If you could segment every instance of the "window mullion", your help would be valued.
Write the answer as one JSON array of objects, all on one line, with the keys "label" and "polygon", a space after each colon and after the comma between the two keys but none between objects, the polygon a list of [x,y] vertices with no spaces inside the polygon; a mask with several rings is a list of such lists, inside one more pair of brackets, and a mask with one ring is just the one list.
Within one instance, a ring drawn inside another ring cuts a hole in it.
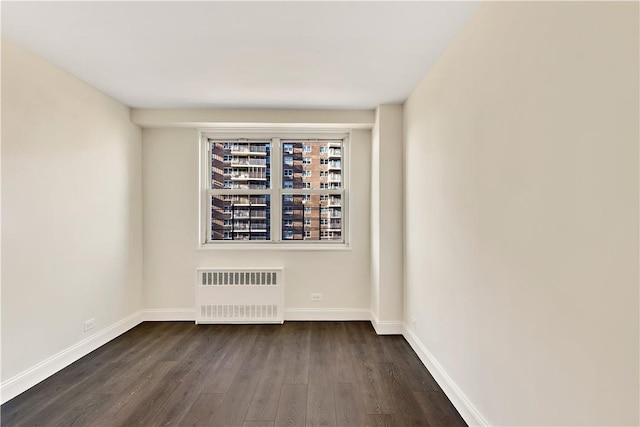
[{"label": "window mullion", "polygon": [[280,138],[272,138],[271,161],[271,231],[272,229],[271,238],[272,242],[280,242],[282,233],[281,229],[282,221],[282,199],[281,195],[282,183],[282,159]]}]

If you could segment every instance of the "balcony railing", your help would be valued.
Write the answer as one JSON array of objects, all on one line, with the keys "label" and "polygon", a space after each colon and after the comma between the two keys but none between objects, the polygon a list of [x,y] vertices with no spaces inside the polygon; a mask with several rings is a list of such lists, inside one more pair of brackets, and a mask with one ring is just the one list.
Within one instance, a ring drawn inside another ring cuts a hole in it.
[{"label": "balcony railing", "polygon": [[230,179],[242,180],[255,179],[259,179],[263,180],[267,178],[267,177],[266,173],[252,172],[234,172],[230,174]]},{"label": "balcony railing", "polygon": [[[267,228],[267,223],[250,223],[252,224],[247,223],[237,222],[233,224],[233,231],[236,232],[250,231],[253,232],[266,232]],[[226,227],[231,227],[230,225]]]},{"label": "balcony railing", "polygon": [[235,166],[265,166],[265,168],[267,164],[266,159],[241,158],[242,159],[232,159],[229,163],[230,165]]},{"label": "balcony railing", "polygon": [[238,145],[234,145],[230,147],[231,154],[243,154],[241,155],[248,154],[261,155],[266,155],[267,151],[266,146],[256,146]]},{"label": "balcony railing", "polygon": [[267,183],[240,183],[234,182],[229,185],[225,185],[224,188],[227,189],[266,189],[268,188],[266,184]]},{"label": "balcony railing", "polygon": [[341,157],[341,149],[337,148],[330,148],[328,151],[328,156],[331,157]]},{"label": "balcony railing", "polygon": [[262,197],[234,197],[230,199],[227,200],[231,202],[236,206],[240,206],[239,205],[243,206],[256,205],[266,205],[266,198]]}]

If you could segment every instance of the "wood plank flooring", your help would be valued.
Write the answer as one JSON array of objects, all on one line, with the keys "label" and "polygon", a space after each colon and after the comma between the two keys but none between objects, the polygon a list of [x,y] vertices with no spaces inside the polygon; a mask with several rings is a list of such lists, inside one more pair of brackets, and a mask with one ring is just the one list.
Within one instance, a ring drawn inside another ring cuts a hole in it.
[{"label": "wood plank flooring", "polygon": [[369,322],[287,322],[283,325],[195,325],[191,322],[145,322],[93,352],[0,407],[0,425],[5,426],[219,426],[223,427],[328,426],[345,427],[466,426],[463,420],[402,336],[377,336]]}]

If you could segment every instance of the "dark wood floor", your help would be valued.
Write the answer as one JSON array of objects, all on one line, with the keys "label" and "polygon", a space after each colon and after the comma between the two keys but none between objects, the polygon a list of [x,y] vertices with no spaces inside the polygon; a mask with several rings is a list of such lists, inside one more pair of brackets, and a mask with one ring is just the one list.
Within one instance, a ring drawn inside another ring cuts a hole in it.
[{"label": "dark wood floor", "polygon": [[1,422],[3,426],[263,426],[461,426],[465,423],[402,336],[377,336],[369,322],[287,322],[283,325],[195,325],[189,322],[145,322],[1,406]]}]

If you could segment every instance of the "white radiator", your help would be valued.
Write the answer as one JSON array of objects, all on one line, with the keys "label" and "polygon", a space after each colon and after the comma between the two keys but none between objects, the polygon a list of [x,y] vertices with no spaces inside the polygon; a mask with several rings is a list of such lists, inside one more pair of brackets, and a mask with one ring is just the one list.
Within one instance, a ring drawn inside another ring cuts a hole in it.
[{"label": "white radiator", "polygon": [[221,269],[201,268],[197,270],[196,295],[196,324],[205,323],[284,323],[284,273],[282,268],[256,269]]}]

